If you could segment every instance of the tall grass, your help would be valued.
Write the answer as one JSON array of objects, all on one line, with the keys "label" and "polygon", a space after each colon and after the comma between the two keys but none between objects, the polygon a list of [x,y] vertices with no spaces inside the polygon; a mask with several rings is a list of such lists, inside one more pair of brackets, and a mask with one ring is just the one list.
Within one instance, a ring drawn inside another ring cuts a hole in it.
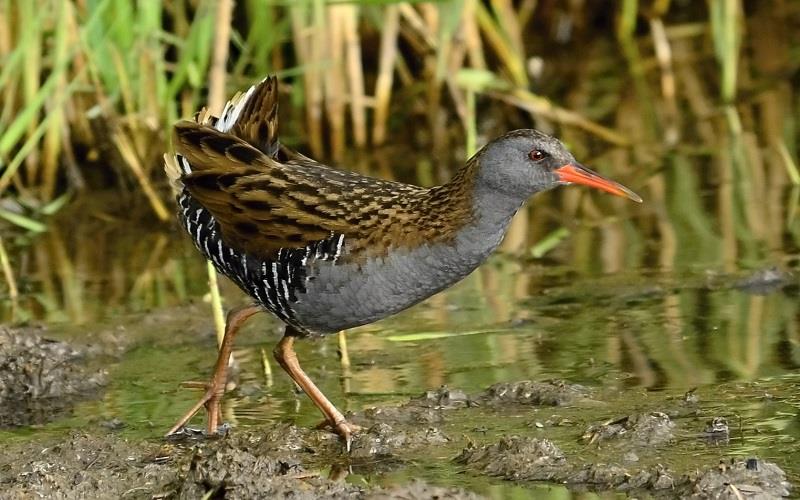
[{"label": "tall grass", "polygon": [[[514,125],[528,112],[545,130],[564,125],[614,145],[629,146],[634,138],[616,128],[611,108],[598,115],[590,102],[570,106],[568,90],[551,91],[562,103],[536,91],[581,84],[546,81],[552,66],[560,64],[550,52],[581,37],[595,36],[592,30],[613,25],[639,98],[653,126],[650,136],[665,135],[668,148],[677,143],[677,126],[673,45],[689,38],[706,41],[718,63],[718,76],[711,84],[722,103],[734,105],[741,82],[739,61],[745,37],[740,0],[712,0],[694,7],[687,22],[686,8],[667,1],[641,3],[635,0],[620,2],[610,21],[599,21],[608,6],[555,7],[531,0],[451,0],[436,2],[360,2],[249,0],[237,2],[228,24],[218,10],[219,1],[205,0],[173,2],[135,1],[0,0],[0,198],[12,202],[4,217],[32,229],[43,207],[68,191],[109,187],[107,181],[139,190],[158,219],[168,219],[170,210],[161,193],[160,159],[171,123],[204,105],[213,77],[208,75],[214,58],[227,69],[227,94],[274,72],[284,75],[291,103],[302,110],[303,122],[287,128],[301,136],[315,156],[341,161],[349,148],[385,144],[393,132],[409,135],[403,119],[422,116],[427,122],[432,150],[440,156],[453,149],[451,124],[459,121],[471,153],[482,139],[477,116],[485,103],[495,101],[517,110],[496,128]],[[782,137],[773,141],[789,174],[796,178],[796,162],[783,154],[792,138]],[[592,65],[589,46],[571,62],[577,74]],[[657,103],[651,93],[652,78],[660,78],[666,108]],[[693,57],[712,57],[702,43],[693,43]],[[734,128],[740,118],[735,106],[724,111]],[[224,38],[215,44],[215,25],[225,24]],[[400,109],[394,94],[399,91],[410,106]],[[402,119],[392,119],[393,102]],[[434,172],[439,181],[448,173]],[[542,76],[537,61],[546,65]]]}]

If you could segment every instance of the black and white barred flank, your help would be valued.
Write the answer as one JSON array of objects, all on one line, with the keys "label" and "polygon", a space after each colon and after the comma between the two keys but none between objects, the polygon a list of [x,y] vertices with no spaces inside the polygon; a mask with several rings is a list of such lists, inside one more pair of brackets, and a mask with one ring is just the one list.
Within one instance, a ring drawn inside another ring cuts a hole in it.
[{"label": "black and white barred flank", "polygon": [[[253,257],[228,245],[224,242],[217,222],[211,213],[196,201],[178,179],[192,173],[192,166],[185,157],[177,154],[174,157],[177,197],[180,212],[179,218],[196,246],[212,263],[218,272],[230,278],[244,291],[282,320],[304,331],[294,320],[294,312],[292,305],[300,300],[299,294],[306,293],[307,281],[314,278],[308,275],[308,269],[317,261],[327,261],[335,263],[344,250],[344,235],[331,233],[328,238],[308,244],[304,247],[280,249],[274,259],[268,260]],[[206,114],[199,120],[203,123],[212,126],[220,132],[230,132],[257,87],[253,86],[244,94],[228,102],[219,118]],[[277,137],[273,140],[266,154],[276,154],[278,149]]]},{"label": "black and white barred flank", "polygon": [[300,248],[281,248],[274,259],[266,260],[252,257],[225,244],[216,221],[211,214],[195,201],[185,191],[178,196],[178,203],[181,210],[180,219],[196,246],[212,263],[218,272],[226,276],[236,283],[239,287],[282,320],[302,330],[304,329],[294,322],[294,311],[292,305],[301,299],[300,295],[306,293],[306,284],[314,277],[308,275],[308,270],[313,263],[320,260],[335,263],[343,252],[345,239],[343,234],[333,234],[329,237]]}]

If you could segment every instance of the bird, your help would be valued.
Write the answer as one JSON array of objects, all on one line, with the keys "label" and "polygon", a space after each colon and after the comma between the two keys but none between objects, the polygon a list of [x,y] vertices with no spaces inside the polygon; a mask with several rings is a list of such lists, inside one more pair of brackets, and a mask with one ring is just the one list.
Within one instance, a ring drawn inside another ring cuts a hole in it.
[{"label": "bird", "polygon": [[178,121],[173,128],[173,152],[165,154],[165,171],[175,194],[179,222],[201,254],[248,295],[253,302],[230,310],[214,370],[203,396],[166,434],[177,434],[204,406],[207,414],[206,432],[216,434],[220,425],[220,402],[224,394],[229,358],[236,333],[248,318],[265,309],[286,325],[282,337],[272,352],[278,363],[317,406],[325,418],[324,424],[343,438],[348,448],[359,427],[349,422],[303,370],[293,349],[296,339],[328,335],[382,319],[406,309],[447,288],[469,275],[499,246],[513,216],[532,195],[561,185],[581,184],[642,203],[642,199],[630,189],[583,166],[558,139],[533,129],[512,130],[483,145],[446,183],[429,188],[379,179],[327,166],[281,144],[278,135],[278,79],[270,75],[244,92],[236,94],[226,105],[218,118],[203,107],[192,120]]}]

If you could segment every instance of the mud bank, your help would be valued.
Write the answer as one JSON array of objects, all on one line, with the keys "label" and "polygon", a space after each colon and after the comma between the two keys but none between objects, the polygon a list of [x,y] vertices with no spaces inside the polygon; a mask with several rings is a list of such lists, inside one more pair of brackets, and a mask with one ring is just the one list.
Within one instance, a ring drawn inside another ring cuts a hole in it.
[{"label": "mud bank", "polygon": [[[362,427],[347,453],[337,435],[280,421],[239,427],[212,438],[190,431],[177,438],[163,439],[155,429],[145,440],[126,436],[125,425],[95,425],[59,435],[32,436],[27,440],[16,440],[0,449],[0,498],[268,498],[465,499],[482,498],[477,492],[433,483],[453,484],[453,477],[465,477],[487,485],[509,483],[524,487],[544,482],[574,490],[615,491],[638,496],[717,498],[781,498],[794,492],[785,472],[775,463],[754,455],[727,452],[730,431],[726,419],[701,407],[698,395],[691,392],[680,398],[655,397],[636,403],[637,410],[601,420],[595,415],[620,411],[627,394],[610,395],[591,388],[558,380],[523,381],[496,384],[474,394],[455,388],[433,389],[398,406],[369,408],[348,414],[348,419]],[[112,340],[109,347],[91,348],[47,340],[44,332],[0,329],[0,417],[5,426],[30,426],[64,414],[76,402],[101,395],[107,377],[104,370],[93,367],[93,359],[122,349]],[[420,464],[447,469],[449,475],[426,481],[404,478],[401,485],[380,483],[383,474],[413,469]],[[700,458],[687,459],[687,442]]]}]

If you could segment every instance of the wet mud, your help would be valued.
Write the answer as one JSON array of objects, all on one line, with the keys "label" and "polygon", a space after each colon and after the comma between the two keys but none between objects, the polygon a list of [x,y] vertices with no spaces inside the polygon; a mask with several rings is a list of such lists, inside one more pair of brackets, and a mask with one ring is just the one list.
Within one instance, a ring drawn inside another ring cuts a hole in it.
[{"label": "wet mud", "polygon": [[570,485],[577,489],[604,490],[615,490],[637,495],[649,494],[669,498],[782,498],[790,495],[791,487],[784,472],[776,464],[754,458],[746,459],[733,459],[684,474],[677,473],[662,465],[639,467],[619,464],[630,459],[624,454],[617,457],[617,463],[599,463],[583,464],[579,456],[570,458],[548,439],[513,436],[487,445],[466,447],[454,461],[476,472],[513,481],[546,481]]},{"label": "wet mud", "polygon": [[5,428],[43,424],[63,415],[77,402],[98,395],[107,382],[107,373],[102,369],[89,367],[89,361],[100,354],[93,349],[48,339],[45,330],[40,328],[11,329],[0,326],[0,428]]},{"label": "wet mud", "polygon": [[[587,408],[607,408],[610,404],[587,387],[558,380],[500,383],[473,394],[448,386],[429,391],[398,406],[369,408],[348,414],[348,419],[362,427],[347,452],[339,438],[327,431],[275,422],[233,429],[220,436],[208,437],[190,431],[176,438],[133,440],[124,435],[125,422],[113,422],[70,434],[10,443],[0,451],[0,498],[221,498],[464,499],[483,498],[474,492],[413,479],[402,485],[384,486],[361,480],[347,480],[348,476],[370,477],[407,468],[425,457],[433,457],[468,477],[526,485],[544,482],[565,485],[571,490],[616,491],[639,496],[714,498],[780,498],[795,492],[780,465],[756,456],[727,456],[721,446],[721,459],[702,462],[671,459],[670,449],[686,439],[700,446],[718,446],[730,435],[726,418],[700,412],[696,394],[689,393],[682,399],[653,398],[649,408],[594,423]],[[108,348],[88,348],[47,340],[45,332],[0,329],[0,416],[4,425],[30,425],[66,412],[74,402],[100,395],[107,378],[104,371],[93,367],[92,357],[108,355]],[[511,432],[504,430],[505,421],[522,417],[527,423]]]},{"label": "wet mud", "polygon": [[182,499],[215,498],[245,499],[254,498],[275,498],[312,499],[320,498],[353,499],[476,499],[481,497],[465,490],[437,486],[418,481],[391,488],[383,488],[352,484],[341,480],[340,468],[329,466],[324,474],[313,466],[320,459],[313,435],[319,433],[278,424],[267,431],[247,431],[192,443],[144,442],[134,443],[111,434],[95,434],[75,433],[62,440],[44,445],[20,447],[4,452],[0,457],[0,498],[114,498],[137,499],[172,498]]}]

